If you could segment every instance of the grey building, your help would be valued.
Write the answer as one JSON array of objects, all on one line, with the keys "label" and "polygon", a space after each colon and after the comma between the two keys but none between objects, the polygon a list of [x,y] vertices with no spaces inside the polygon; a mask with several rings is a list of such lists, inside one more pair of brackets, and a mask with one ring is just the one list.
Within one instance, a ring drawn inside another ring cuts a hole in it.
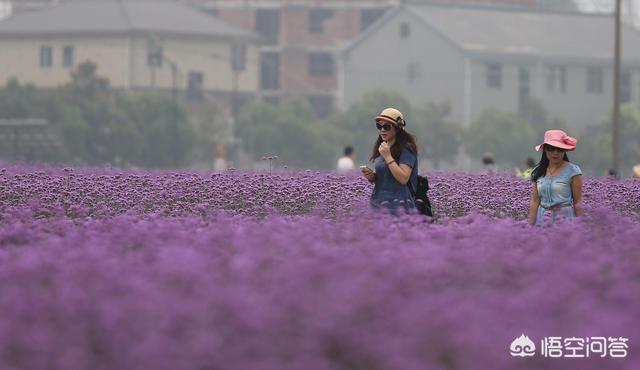
[{"label": "grey building", "polygon": [[[505,8],[433,5],[402,5],[389,12],[342,51],[340,60],[339,101],[343,108],[358,100],[368,91],[379,87],[400,91],[416,106],[432,101],[450,100],[453,106],[453,119],[467,126],[484,110],[491,107],[516,112],[531,97],[539,99],[553,116],[564,119],[573,130],[609,117],[612,106],[612,69],[614,37],[614,21],[611,16],[582,14],[573,12],[552,12]],[[640,103],[640,33],[631,27],[623,26],[621,94],[623,102]]]}]

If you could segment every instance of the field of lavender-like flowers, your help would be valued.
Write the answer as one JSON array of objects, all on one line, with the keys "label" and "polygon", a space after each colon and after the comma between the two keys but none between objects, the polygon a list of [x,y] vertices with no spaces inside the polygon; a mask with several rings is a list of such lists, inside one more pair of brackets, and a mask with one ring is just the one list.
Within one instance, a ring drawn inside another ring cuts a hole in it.
[{"label": "field of lavender-like flowers", "polygon": [[[431,195],[439,221],[430,225],[417,216],[394,217],[372,213],[366,204],[372,187],[361,177],[307,171],[295,173],[195,172],[147,172],[97,168],[63,168],[4,164],[0,169],[0,370],[134,369],[139,370],[229,370],[536,369],[638,369],[640,361],[640,181],[585,178],[585,216],[572,221],[532,228],[525,223],[531,184],[517,178],[456,173],[430,173]],[[606,337],[605,349],[582,344],[582,350],[563,348],[559,358],[541,354],[542,340],[547,337],[582,338]],[[511,343],[523,333],[537,346],[535,356],[515,357],[509,353]]]}]

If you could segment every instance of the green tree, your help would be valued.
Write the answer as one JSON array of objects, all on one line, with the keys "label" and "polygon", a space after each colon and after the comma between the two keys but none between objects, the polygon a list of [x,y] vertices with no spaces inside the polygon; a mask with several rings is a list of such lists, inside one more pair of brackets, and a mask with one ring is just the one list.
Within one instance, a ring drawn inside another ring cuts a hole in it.
[{"label": "green tree", "polygon": [[334,115],[329,119],[329,123],[335,127],[338,127],[342,134],[335,151],[341,150],[343,145],[353,145],[357,161],[362,162],[367,162],[372,153],[373,146],[378,134],[375,124],[375,117],[385,108],[392,107],[401,111],[408,123],[407,130],[412,133],[416,133],[413,123],[412,111],[409,102],[401,93],[388,90],[374,90],[364,95],[362,99],[348,107],[344,112],[340,112]]},{"label": "green tree", "polygon": [[0,89],[0,118],[43,118],[43,111],[42,106],[45,100],[45,95],[32,84],[20,84],[16,78],[10,78],[4,88]]},{"label": "green tree", "polygon": [[517,114],[510,112],[501,111],[496,109],[489,109],[484,111],[466,132],[465,149],[470,156],[476,158],[481,158],[484,152],[492,152],[496,161],[513,165],[519,165],[528,154],[536,142],[536,137],[535,130],[521,117]]},{"label": "green tree", "polygon": [[235,147],[229,145],[234,134],[232,126],[222,115],[218,107],[214,104],[208,103],[202,113],[197,116],[197,135],[194,153],[195,161],[200,164],[210,166],[216,157],[216,146],[219,144],[225,144],[225,154],[228,159],[234,156]]},{"label": "green tree", "polygon": [[[29,160],[59,160],[63,159],[62,153],[64,148],[56,138],[55,130],[51,126],[47,127],[33,127],[20,129],[18,140],[12,135],[0,135],[0,158],[9,159],[19,158]],[[31,118],[48,118],[48,112],[51,106],[49,97],[42,91],[30,84],[21,84],[13,77],[7,83],[4,88],[0,89],[0,118],[24,119]],[[9,127],[0,127],[1,131],[8,131]],[[24,135],[30,132],[34,135]]]},{"label": "green tree", "polygon": [[134,165],[148,167],[177,167],[189,165],[193,159],[192,152],[197,140],[195,128],[188,122],[187,114],[175,100],[167,96],[152,93],[134,94],[128,96],[119,96],[118,113],[113,120],[109,122],[110,132],[108,139],[109,147],[114,149],[122,159]]},{"label": "green tree", "polygon": [[543,138],[545,130],[556,129],[567,131],[567,127],[566,122],[556,117],[551,117],[551,116],[543,105],[542,101],[536,98],[529,98],[520,110],[519,114],[528,125],[534,130],[536,137]]},{"label": "green tree", "polygon": [[[72,80],[69,84],[51,89],[38,89],[31,85],[21,85],[13,78],[0,92],[0,117],[11,118],[46,118],[62,143],[55,154],[40,154],[38,159],[82,163],[97,165],[107,164],[155,167],[173,167],[189,164],[195,134],[184,110],[177,102],[169,97],[153,93],[128,93],[112,89],[106,79],[97,76],[95,64],[89,62],[80,64],[72,74]],[[12,154],[1,150],[3,155],[11,158]]]},{"label": "green tree", "polygon": [[278,156],[278,163],[296,168],[333,168],[335,140],[339,133],[330,126],[319,122],[314,123],[312,111],[308,104],[301,101],[295,100],[276,106],[266,103],[259,102],[251,105],[242,110],[237,121],[236,132],[242,143],[244,150],[253,156],[254,160],[259,161],[265,156]]},{"label": "green tree", "polygon": [[95,64],[88,62],[79,65],[76,71],[72,73],[72,82],[58,90],[64,102],[73,102],[81,114],[73,114],[74,119],[69,119],[69,111],[65,120],[58,122],[61,131],[72,151],[74,158],[79,157],[84,162],[97,165],[109,163],[116,165],[130,165],[146,167],[177,167],[189,164],[196,135],[193,127],[188,121],[186,113],[175,100],[168,96],[152,92],[142,93],[134,93],[119,91],[111,88],[108,80],[98,76]]},{"label": "green tree", "polygon": [[451,112],[451,104],[447,101],[439,103],[428,102],[424,107],[415,110],[414,118],[411,125],[416,134],[419,146],[421,157],[425,157],[433,163],[437,170],[442,162],[455,163],[462,138],[462,130],[459,124],[446,120]]},{"label": "green tree", "polygon": [[[572,153],[571,161],[575,160],[582,169],[596,175],[603,175],[613,164],[612,155],[612,137],[611,120],[607,119],[599,124],[593,125],[586,128],[580,138],[575,153]],[[619,139],[620,161],[621,170],[622,174],[629,172],[632,166],[640,162],[640,111],[631,104],[626,104],[621,106],[620,115],[620,135]]]}]

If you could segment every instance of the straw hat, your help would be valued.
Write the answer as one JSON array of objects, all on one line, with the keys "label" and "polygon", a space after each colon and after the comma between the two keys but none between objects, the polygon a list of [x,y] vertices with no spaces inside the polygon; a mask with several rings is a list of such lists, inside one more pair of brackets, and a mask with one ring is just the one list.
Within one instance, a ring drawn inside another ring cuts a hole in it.
[{"label": "straw hat", "polygon": [[398,110],[394,108],[386,108],[375,118],[376,122],[382,121],[387,122],[394,125],[399,128],[405,127],[406,123],[402,113]]}]

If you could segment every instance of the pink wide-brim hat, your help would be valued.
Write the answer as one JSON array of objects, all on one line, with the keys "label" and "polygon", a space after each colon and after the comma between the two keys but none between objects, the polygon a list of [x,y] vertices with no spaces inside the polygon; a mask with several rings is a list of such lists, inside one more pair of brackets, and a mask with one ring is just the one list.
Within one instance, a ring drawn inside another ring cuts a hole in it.
[{"label": "pink wide-brim hat", "polygon": [[542,150],[544,144],[548,144],[552,146],[570,151],[575,150],[577,143],[576,139],[568,135],[562,130],[549,130],[545,132],[544,138],[544,142],[536,146],[534,150],[538,151]]}]

